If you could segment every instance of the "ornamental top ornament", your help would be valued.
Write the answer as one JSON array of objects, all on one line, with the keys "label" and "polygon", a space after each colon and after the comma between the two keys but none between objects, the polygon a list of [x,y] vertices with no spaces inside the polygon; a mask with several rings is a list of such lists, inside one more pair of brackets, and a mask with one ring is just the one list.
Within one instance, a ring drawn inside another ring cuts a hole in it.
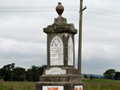
[{"label": "ornamental top ornament", "polygon": [[57,14],[58,12],[59,17],[61,17],[64,10],[64,8],[61,4],[61,2],[59,2],[56,8]]}]

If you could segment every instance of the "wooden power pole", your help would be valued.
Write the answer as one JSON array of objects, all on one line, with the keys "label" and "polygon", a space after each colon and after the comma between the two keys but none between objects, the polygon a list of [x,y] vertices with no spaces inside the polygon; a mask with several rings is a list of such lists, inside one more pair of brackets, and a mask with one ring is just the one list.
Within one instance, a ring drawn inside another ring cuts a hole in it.
[{"label": "wooden power pole", "polygon": [[86,8],[87,7],[83,8],[83,0],[80,0],[80,10],[79,14],[80,12],[79,21],[79,36],[78,40],[79,38],[78,43],[78,72],[80,75],[81,77],[81,68],[82,54],[82,16],[83,14],[82,13]]}]

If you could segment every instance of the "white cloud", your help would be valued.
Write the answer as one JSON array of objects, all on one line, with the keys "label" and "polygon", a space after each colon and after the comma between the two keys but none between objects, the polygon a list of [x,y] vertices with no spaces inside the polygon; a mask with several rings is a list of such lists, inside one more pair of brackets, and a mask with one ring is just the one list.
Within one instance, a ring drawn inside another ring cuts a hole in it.
[{"label": "white cloud", "polygon": [[21,42],[13,40],[4,39],[0,38],[0,61],[1,65],[9,63],[13,63],[14,62],[18,65],[23,65],[21,66],[26,65],[23,67],[27,67],[27,68],[31,66],[29,65],[40,65],[45,64],[46,60],[46,45],[43,43],[27,42]]},{"label": "white cloud", "polygon": [[2,39],[0,37],[0,53],[5,56],[8,55],[20,55],[21,53],[21,57],[23,55],[24,56],[25,55],[31,57],[32,54],[32,56],[36,55],[37,58],[37,55],[41,54],[45,54],[45,51],[46,47],[44,43],[40,43],[30,42],[21,42],[12,40]]}]

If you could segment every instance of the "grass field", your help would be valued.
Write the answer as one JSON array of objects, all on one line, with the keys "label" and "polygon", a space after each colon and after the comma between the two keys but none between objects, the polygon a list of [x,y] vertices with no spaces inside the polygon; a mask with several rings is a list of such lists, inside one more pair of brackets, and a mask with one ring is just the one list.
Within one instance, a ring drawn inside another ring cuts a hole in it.
[{"label": "grass field", "polygon": [[5,82],[1,80],[0,83],[0,90],[35,90],[34,87],[35,82]]},{"label": "grass field", "polygon": [[[84,83],[85,81],[85,86],[86,90],[120,90],[120,81],[109,80],[103,79],[95,79],[91,80],[83,80]],[[35,82],[5,82],[1,80],[0,81],[0,90],[35,90],[34,87]]]},{"label": "grass field", "polygon": [[101,79],[94,79],[92,80],[84,80],[82,81],[86,83],[85,84],[86,88],[85,86],[86,90],[120,90],[120,81],[111,80]]}]

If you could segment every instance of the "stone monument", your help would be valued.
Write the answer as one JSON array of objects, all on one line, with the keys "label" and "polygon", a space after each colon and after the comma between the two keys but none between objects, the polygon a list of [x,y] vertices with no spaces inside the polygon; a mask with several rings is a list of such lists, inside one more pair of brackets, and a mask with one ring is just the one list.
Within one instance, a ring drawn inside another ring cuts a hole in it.
[{"label": "stone monument", "polygon": [[74,68],[75,66],[75,57],[74,40],[74,36],[77,32],[77,30],[75,29],[73,24],[67,24],[67,20],[61,16],[63,11],[64,11],[64,7],[60,4],[62,3],[58,3],[58,7],[57,5],[56,10],[59,15],[57,19],[56,17],[53,24],[48,26],[49,27],[44,28],[44,31],[47,35],[47,67],[44,72],[44,74],[40,77],[40,81],[35,84],[35,90],[84,90],[84,85],[81,81],[81,78],[79,74],[78,75],[78,70]]}]

